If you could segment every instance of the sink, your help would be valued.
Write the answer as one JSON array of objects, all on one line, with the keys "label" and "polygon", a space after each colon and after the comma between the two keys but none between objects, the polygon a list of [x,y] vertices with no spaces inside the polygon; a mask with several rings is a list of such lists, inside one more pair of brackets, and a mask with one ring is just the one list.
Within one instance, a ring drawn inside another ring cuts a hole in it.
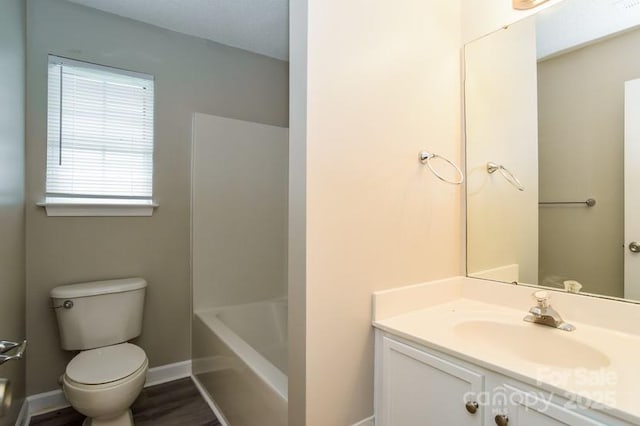
[{"label": "sink", "polygon": [[465,344],[484,349],[503,352],[533,363],[554,367],[596,369],[607,367],[611,361],[605,354],[589,345],[575,340],[565,332],[541,325],[529,323],[515,324],[484,320],[463,321],[453,327],[455,335],[463,340]]}]

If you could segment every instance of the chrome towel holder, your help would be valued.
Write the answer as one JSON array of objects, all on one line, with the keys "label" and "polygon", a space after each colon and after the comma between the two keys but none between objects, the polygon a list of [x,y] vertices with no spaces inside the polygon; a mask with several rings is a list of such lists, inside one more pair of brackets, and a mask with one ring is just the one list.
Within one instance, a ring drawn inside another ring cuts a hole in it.
[{"label": "chrome towel holder", "polygon": [[[422,164],[426,164],[434,175],[440,180],[446,183],[454,185],[461,185],[464,181],[464,176],[460,168],[454,163],[450,160],[437,154],[424,150],[419,153],[419,159]],[[449,180],[436,171],[431,162],[432,159],[440,159],[448,164],[454,168],[457,173],[459,177],[457,180]]]},{"label": "chrome towel holder", "polygon": [[486,166],[487,172],[492,175],[495,171],[499,171],[502,176],[512,185],[520,191],[524,191],[524,187],[514,174],[502,165],[497,164],[492,162],[488,162]]},{"label": "chrome towel holder", "polygon": [[558,201],[542,202],[544,201],[539,202],[539,205],[564,205],[575,204],[586,205],[586,207],[594,207],[596,204],[596,200],[593,198],[589,198],[584,201]]}]

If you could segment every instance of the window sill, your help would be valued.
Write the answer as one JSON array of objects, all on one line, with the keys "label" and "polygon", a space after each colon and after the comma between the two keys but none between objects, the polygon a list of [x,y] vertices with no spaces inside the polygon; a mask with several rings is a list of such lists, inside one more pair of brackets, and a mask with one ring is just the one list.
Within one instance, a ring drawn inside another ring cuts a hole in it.
[{"label": "window sill", "polygon": [[49,201],[36,203],[36,205],[45,209],[47,216],[52,217],[148,217],[153,215],[154,209],[158,207],[158,204],[152,203],[124,203],[112,204],[84,202],[53,202]]}]

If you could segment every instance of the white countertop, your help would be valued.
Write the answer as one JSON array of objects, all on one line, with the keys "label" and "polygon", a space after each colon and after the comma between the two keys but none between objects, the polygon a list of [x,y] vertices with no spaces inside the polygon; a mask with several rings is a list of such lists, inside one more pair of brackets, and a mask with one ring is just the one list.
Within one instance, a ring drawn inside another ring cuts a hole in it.
[{"label": "white countertop", "polygon": [[[465,291],[465,286],[481,285],[476,280],[464,279],[437,282],[432,286],[412,286],[404,296],[393,291],[374,296],[374,327],[424,346],[435,349],[487,369],[500,373],[574,401],[578,396],[580,401],[595,410],[640,425],[640,336],[616,329],[598,327],[592,319],[589,323],[579,321],[588,317],[563,318],[576,326],[576,331],[569,332],[522,321],[528,311],[467,297],[475,291]],[[487,295],[486,291],[513,292],[512,296],[520,298],[523,289],[512,290],[515,286],[484,282],[484,295],[497,300],[508,300],[508,295]],[[424,296],[424,308],[416,308],[417,290]],[[408,309],[402,313],[402,298],[406,296]],[[620,302],[608,307],[622,311],[629,307],[620,308]],[[583,297],[570,300],[579,305]],[[639,306],[634,319],[638,322]],[[525,289],[527,295],[532,289]],[[525,303],[532,304],[528,298]]]}]

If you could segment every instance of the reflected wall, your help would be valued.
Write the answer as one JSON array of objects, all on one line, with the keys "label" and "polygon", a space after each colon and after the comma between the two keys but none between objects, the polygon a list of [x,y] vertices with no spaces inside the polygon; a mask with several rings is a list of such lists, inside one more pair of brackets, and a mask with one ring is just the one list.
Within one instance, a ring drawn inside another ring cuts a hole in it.
[{"label": "reflected wall", "polygon": [[597,199],[597,205],[590,209],[579,206],[572,208],[540,207],[540,285],[562,287],[564,280],[578,280],[587,292],[624,297],[624,82],[640,77],[640,56],[629,52],[636,52],[640,43],[640,30],[635,30],[538,63],[540,186],[540,200],[563,200],[589,196]]}]

